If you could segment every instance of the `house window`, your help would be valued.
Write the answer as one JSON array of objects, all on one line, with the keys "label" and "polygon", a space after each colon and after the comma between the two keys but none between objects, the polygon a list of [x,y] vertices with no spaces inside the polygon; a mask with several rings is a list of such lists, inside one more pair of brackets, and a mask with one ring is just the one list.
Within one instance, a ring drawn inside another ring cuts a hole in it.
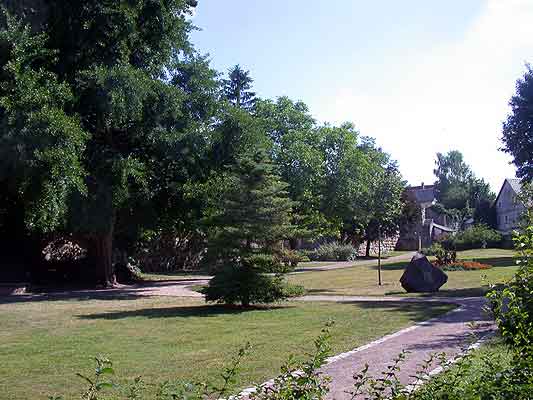
[{"label": "house window", "polygon": [[505,219],[505,223],[508,223],[508,217],[506,214]]}]

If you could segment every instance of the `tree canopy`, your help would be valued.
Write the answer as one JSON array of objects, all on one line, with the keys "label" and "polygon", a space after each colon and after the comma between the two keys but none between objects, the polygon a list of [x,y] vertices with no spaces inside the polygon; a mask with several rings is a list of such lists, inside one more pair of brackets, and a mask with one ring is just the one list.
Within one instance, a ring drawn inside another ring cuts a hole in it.
[{"label": "tree canopy", "polygon": [[448,212],[460,219],[470,217],[474,217],[479,222],[494,225],[494,219],[491,209],[491,205],[495,198],[494,194],[491,190],[489,184],[485,182],[482,178],[477,178],[469,166],[464,160],[462,153],[456,150],[452,150],[445,154],[437,153],[436,167],[434,171],[436,178],[435,186],[437,193],[437,199],[440,205]]},{"label": "tree canopy", "polygon": [[516,92],[509,102],[511,111],[503,125],[503,151],[510,154],[513,158],[513,163],[517,168],[517,176],[529,182],[533,181],[533,70],[531,66],[527,64],[527,69],[523,77],[516,82]]},{"label": "tree canopy", "polygon": [[188,35],[192,27],[187,17],[191,7],[185,0],[161,1],[130,2],[119,7],[105,1],[58,1],[42,4],[35,14],[44,16],[46,23],[33,28],[11,16],[7,16],[7,28],[1,35],[3,53],[1,59],[2,77],[0,97],[1,113],[1,147],[12,154],[2,165],[1,178],[10,181],[26,205],[26,219],[28,228],[42,231],[63,230],[83,236],[97,265],[98,279],[107,284],[113,283],[111,256],[116,227],[127,226],[129,231],[133,222],[140,227],[158,220],[161,212],[171,208],[155,206],[167,203],[175,194],[176,182],[183,181],[192,170],[188,161],[197,154],[191,147],[191,133],[199,137],[193,97],[184,87],[183,74],[175,73],[174,85],[168,74],[169,69],[179,70],[178,58],[193,54]]}]

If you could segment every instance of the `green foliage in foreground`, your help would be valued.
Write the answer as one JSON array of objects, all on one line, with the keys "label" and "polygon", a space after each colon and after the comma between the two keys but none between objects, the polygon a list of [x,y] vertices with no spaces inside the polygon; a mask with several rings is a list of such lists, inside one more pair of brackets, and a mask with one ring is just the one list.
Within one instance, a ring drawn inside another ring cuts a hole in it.
[{"label": "green foliage in foreground", "polygon": [[[450,362],[445,353],[431,355],[419,365],[413,378],[413,384],[406,386],[400,382],[399,374],[405,361],[410,354],[402,351],[382,373],[376,376],[368,375],[368,366],[353,376],[353,385],[347,393],[349,399],[363,398],[370,400],[473,400],[483,399],[504,400],[510,399],[522,400],[530,399],[531,382],[526,382],[527,376],[513,364],[511,352],[504,345],[492,343],[486,347]],[[222,398],[231,394],[231,388],[240,370],[240,366],[251,345],[246,345],[237,354],[228,365],[221,370],[221,383],[217,385],[207,382],[168,381],[158,385],[155,396],[147,395],[146,389],[149,384],[145,382],[139,377],[124,385],[117,385],[113,380],[114,371],[112,362],[104,358],[95,358],[96,366],[93,376],[78,375],[86,385],[80,400],[100,400],[104,399],[123,400],[151,399],[160,400],[202,400]],[[327,358],[331,353],[329,323],[315,341],[315,352],[309,355],[305,361],[297,362],[291,358],[281,369],[280,375],[265,385],[256,386],[249,396],[253,400],[320,400],[326,398],[329,391],[329,377],[319,373],[319,369],[327,362]],[[444,368],[445,372],[432,378],[428,373],[437,366]],[[62,400],[61,396],[50,397],[51,400]]]},{"label": "green foliage in foreground", "polygon": [[496,288],[488,294],[498,325],[505,341],[515,352],[515,360],[519,368],[529,379],[529,383],[533,385],[533,214],[532,210],[527,210],[523,230],[515,238],[515,242],[519,255],[520,267],[514,278],[502,288]]}]

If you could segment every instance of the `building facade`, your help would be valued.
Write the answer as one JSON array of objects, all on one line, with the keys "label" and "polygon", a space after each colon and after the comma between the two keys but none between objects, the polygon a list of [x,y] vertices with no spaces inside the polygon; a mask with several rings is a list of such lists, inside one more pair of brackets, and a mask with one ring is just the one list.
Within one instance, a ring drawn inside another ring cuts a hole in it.
[{"label": "building facade", "polygon": [[506,179],[504,182],[496,199],[495,204],[497,220],[497,229],[504,234],[510,232],[519,227],[521,217],[525,210],[525,206],[518,198],[521,188],[521,184],[519,179]]},{"label": "building facade", "polygon": [[436,189],[434,185],[426,185],[422,182],[422,186],[407,187],[406,192],[408,198],[418,205],[420,212],[420,216],[419,220],[405,226],[400,227],[400,236],[397,246],[397,250],[418,250],[424,247],[430,246],[434,241],[456,232],[456,228],[451,225],[446,215],[440,214],[432,208],[437,203],[436,194]]}]

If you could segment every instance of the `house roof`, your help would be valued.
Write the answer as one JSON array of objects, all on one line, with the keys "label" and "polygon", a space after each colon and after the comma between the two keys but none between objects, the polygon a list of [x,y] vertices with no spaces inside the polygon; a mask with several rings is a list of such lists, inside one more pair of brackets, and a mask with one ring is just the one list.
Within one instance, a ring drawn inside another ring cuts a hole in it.
[{"label": "house roof", "polygon": [[507,179],[511,187],[517,194],[520,193],[521,189],[521,180],[519,179],[514,178],[512,179]]},{"label": "house roof", "polygon": [[517,194],[519,194],[521,190],[522,185],[521,184],[521,180],[516,178],[509,178],[505,179],[502,185],[494,203],[495,204],[497,204],[499,198],[504,188],[506,183],[508,183],[512,190]]}]

